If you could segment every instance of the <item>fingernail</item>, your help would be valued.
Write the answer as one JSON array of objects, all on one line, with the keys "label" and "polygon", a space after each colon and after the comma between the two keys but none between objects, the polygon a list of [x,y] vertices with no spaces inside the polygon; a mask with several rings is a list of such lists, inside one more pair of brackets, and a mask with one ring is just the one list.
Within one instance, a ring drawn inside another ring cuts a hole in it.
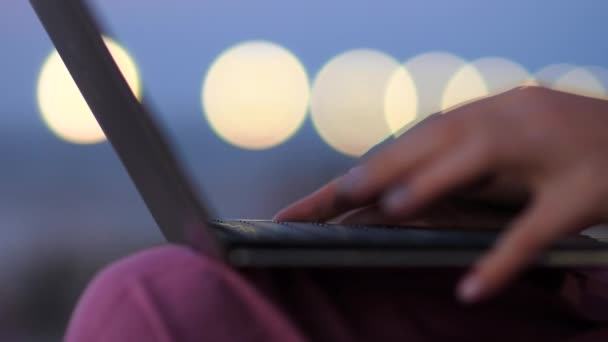
[{"label": "fingernail", "polygon": [[384,210],[390,213],[395,213],[400,211],[409,199],[409,195],[406,187],[401,186],[388,192],[389,193],[383,197],[382,204]]},{"label": "fingernail", "polygon": [[460,301],[464,303],[472,303],[478,300],[481,294],[482,286],[481,288],[481,283],[477,277],[473,275],[466,277],[459,285],[457,292],[457,295]]},{"label": "fingernail", "polygon": [[349,170],[342,178],[338,184],[338,192],[344,194],[354,194],[358,192],[362,189],[363,185],[367,172],[364,166],[358,166]]}]

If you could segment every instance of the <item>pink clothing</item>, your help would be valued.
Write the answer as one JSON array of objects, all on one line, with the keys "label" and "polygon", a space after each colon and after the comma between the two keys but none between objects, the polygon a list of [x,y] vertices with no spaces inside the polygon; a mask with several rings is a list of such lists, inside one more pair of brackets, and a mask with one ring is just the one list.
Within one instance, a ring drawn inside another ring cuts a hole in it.
[{"label": "pink clothing", "polygon": [[481,305],[463,306],[454,299],[453,289],[462,272],[457,269],[326,269],[236,270],[183,247],[168,245],[141,252],[116,263],[100,273],[86,290],[74,312],[65,337],[66,341],[111,342],[142,341],[162,342],[243,341],[548,341],[608,341],[608,284],[582,273],[541,270],[529,273],[500,296]]}]

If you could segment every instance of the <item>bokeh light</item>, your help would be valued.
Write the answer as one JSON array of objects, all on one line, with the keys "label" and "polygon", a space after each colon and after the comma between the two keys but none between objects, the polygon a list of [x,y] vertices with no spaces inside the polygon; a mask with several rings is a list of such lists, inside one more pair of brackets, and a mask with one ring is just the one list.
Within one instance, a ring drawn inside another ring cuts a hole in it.
[{"label": "bokeh light", "polygon": [[340,54],[328,62],[320,71],[314,81],[311,96],[311,114],[314,126],[321,137],[325,142],[336,150],[347,155],[356,157],[360,156],[373,146],[392,134],[384,115],[385,94],[390,80],[397,72],[401,66],[397,60],[379,51],[367,49],[357,49]]},{"label": "bokeh light", "polygon": [[226,141],[239,147],[256,150],[269,148],[282,143],[296,133],[306,117],[309,99],[309,82],[305,69],[297,58],[291,52],[276,44],[264,41],[249,41],[237,45],[222,53],[212,65],[204,81],[202,92],[203,108],[207,119],[214,131]]},{"label": "bokeh light", "polygon": [[446,110],[450,107],[483,97],[500,93],[518,86],[532,83],[532,78],[528,71],[520,65],[510,60],[497,57],[487,57],[476,60],[460,69],[452,78],[448,83],[442,99],[442,110]]},{"label": "bokeh light", "polygon": [[467,64],[454,74],[452,78],[448,82],[444,90],[441,101],[441,110],[444,111],[459,104],[478,98],[486,96],[489,94],[489,89],[480,71],[472,64]]},{"label": "bokeh light", "polygon": [[453,77],[455,73],[465,66],[468,63],[463,59],[455,55],[445,52],[436,51],[422,54],[414,57],[405,62],[404,66],[411,76],[415,84],[417,97],[415,119],[409,122],[404,128],[397,131],[397,136],[419,121],[430,115],[438,112],[442,109],[441,106],[442,96],[449,80]]},{"label": "bokeh light", "polygon": [[602,67],[594,67],[584,68],[569,64],[561,63],[563,64],[553,64],[545,67],[538,71],[535,75],[536,82],[540,85],[553,89],[587,96],[603,98],[607,96],[608,82],[608,70]]},{"label": "bokeh light", "polygon": [[491,95],[500,93],[522,85],[528,85],[534,83],[532,76],[526,68],[515,62],[508,59],[497,57],[489,57],[477,60],[473,63],[481,73]]},{"label": "bokeh light", "polygon": [[595,76],[595,78],[599,81],[600,81],[603,86],[604,90],[605,90],[604,97],[608,97],[608,68],[607,68],[600,66],[591,66],[586,68]]},{"label": "bokeh light", "polygon": [[387,123],[392,134],[397,136],[401,134],[405,127],[415,122],[417,118],[418,99],[416,85],[411,75],[406,67],[400,67],[391,77],[388,84],[385,95],[384,109]]},{"label": "bokeh light", "polygon": [[576,66],[569,64],[563,63],[558,64],[552,64],[542,68],[534,74],[534,78],[537,84],[543,86],[547,87],[551,87],[559,79],[565,74],[572,70],[576,69]]},{"label": "bokeh light", "polygon": [[[56,50],[47,57],[41,69],[37,85],[37,99],[42,118],[50,130],[63,140],[73,143],[82,144],[91,144],[100,142],[105,140],[105,136]],[[137,98],[141,99],[141,89],[139,73],[136,64],[125,49],[112,39],[104,37],[105,42],[118,66]]]},{"label": "bokeh light", "polygon": [[595,76],[593,72],[585,68],[579,67],[571,70],[565,73],[556,80],[557,81],[549,86],[554,89],[571,93],[592,97],[602,98],[606,96],[606,89],[600,80]]}]

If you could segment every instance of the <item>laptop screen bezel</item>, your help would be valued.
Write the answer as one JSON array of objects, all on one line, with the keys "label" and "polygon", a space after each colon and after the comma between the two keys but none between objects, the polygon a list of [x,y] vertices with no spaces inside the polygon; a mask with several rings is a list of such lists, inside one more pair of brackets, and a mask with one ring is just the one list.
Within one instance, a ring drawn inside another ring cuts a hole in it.
[{"label": "laptop screen bezel", "polygon": [[190,244],[209,253],[219,255],[221,250],[219,242],[207,225],[211,213],[194,190],[193,184],[177,159],[167,137],[145,106],[137,100],[103,41],[100,27],[90,8],[81,0],[30,0],[31,4],[93,114],[117,154],[163,234],[170,241]]}]

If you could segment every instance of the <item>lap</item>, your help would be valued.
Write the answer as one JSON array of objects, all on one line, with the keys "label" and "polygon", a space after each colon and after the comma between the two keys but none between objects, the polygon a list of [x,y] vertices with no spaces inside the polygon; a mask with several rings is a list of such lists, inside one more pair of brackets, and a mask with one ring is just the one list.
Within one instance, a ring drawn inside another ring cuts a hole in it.
[{"label": "lap", "polygon": [[182,247],[164,246],[134,255],[111,266],[100,273],[85,292],[74,312],[66,337],[67,341],[123,341],[140,340],[161,341],[276,340],[287,341],[310,340],[352,341],[361,340],[402,340],[415,341],[438,340],[557,340],[597,333],[599,324],[584,316],[572,304],[583,304],[580,295],[565,299],[561,272],[532,273],[517,283],[501,296],[482,305],[466,307],[456,302],[453,295],[454,284],[461,272],[455,269],[397,270],[328,269],[322,270],[235,270]]},{"label": "lap", "polygon": [[82,296],[72,316],[66,336],[66,341],[111,341],[115,342],[132,341],[183,341],[187,342],[214,341],[268,341],[272,340],[297,341],[303,339],[296,329],[265,299],[245,279],[222,264],[197,254],[185,248],[173,246],[165,246],[138,253],[106,268],[97,275]]}]

